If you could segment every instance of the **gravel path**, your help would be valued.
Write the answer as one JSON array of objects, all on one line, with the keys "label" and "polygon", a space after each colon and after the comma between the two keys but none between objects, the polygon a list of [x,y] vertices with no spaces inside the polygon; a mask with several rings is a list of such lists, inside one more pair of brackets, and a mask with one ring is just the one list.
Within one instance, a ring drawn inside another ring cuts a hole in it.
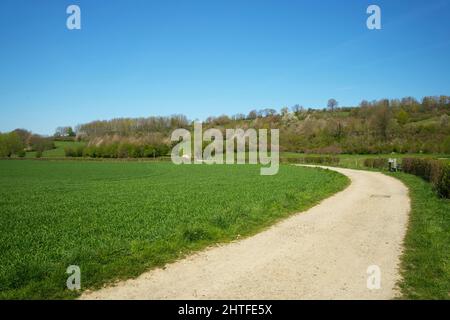
[{"label": "gravel path", "polygon": [[[396,282],[399,278],[398,266],[407,224],[410,203],[407,189],[400,181],[380,173],[338,168],[330,168],[349,177],[352,181],[350,186],[305,212],[294,215],[254,236],[228,244],[215,246],[168,265],[163,269],[156,269],[145,273],[135,279],[121,282],[94,292],[85,292],[81,299],[391,299],[397,295]],[[367,270],[370,265],[378,265],[381,272],[381,288],[368,290],[367,285],[368,274]]]}]

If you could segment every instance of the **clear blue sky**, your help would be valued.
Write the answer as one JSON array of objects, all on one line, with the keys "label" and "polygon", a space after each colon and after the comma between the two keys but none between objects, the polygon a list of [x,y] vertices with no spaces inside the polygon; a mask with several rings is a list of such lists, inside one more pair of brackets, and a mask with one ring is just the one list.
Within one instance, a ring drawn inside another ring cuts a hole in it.
[{"label": "clear blue sky", "polygon": [[[51,134],[57,126],[74,125],[92,120],[182,113],[193,119],[203,119],[210,115],[245,113],[255,108],[291,106],[298,103],[308,107],[325,107],[328,98],[334,97],[343,105],[356,105],[362,100],[411,96],[420,98],[426,95],[450,94],[450,0],[365,1],[359,0],[332,1],[199,0],[82,0],[0,0],[0,131],[5,132],[20,127],[44,134]],[[366,9],[369,4],[378,4],[382,10],[382,31],[371,31],[366,28]],[[69,31],[66,27],[66,7],[74,3],[81,7],[82,30]]]}]

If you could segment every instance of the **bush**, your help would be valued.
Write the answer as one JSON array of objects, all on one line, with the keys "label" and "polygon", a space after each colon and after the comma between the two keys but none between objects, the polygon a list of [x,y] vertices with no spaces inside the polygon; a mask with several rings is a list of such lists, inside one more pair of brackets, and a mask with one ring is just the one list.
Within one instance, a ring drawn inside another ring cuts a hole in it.
[{"label": "bush", "polygon": [[65,156],[68,157],[74,157],[74,149],[70,147],[66,147],[64,148]]},{"label": "bush", "polygon": [[431,183],[435,189],[438,194],[442,197],[449,198],[450,196],[450,164],[442,161],[431,159],[408,158],[404,158],[402,162],[402,168],[404,172],[418,176]]},{"label": "bush", "polygon": [[38,135],[32,135],[29,140],[29,144],[32,151],[39,151],[43,152],[47,150],[51,150],[55,148],[55,146],[54,141],[53,141],[49,138],[45,138]]},{"label": "bush", "polygon": [[84,148],[83,146],[79,146],[77,147],[66,147],[64,148],[65,156],[68,157],[82,157],[83,155]]}]

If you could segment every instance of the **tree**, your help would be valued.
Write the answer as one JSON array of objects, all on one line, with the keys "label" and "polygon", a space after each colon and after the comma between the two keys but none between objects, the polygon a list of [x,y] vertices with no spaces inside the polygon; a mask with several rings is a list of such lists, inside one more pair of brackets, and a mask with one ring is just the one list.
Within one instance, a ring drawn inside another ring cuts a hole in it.
[{"label": "tree", "polygon": [[66,126],[65,134],[70,137],[74,137],[76,135],[71,126],[67,127]]},{"label": "tree", "polygon": [[289,113],[289,109],[286,107],[282,107],[284,108],[281,108],[280,112],[281,116],[284,116]]},{"label": "tree", "polygon": [[328,100],[327,107],[330,111],[334,111],[334,110],[338,105],[338,101],[333,98],[332,98]]},{"label": "tree", "polygon": [[256,119],[258,115],[256,110],[251,110],[253,111],[250,111],[247,117],[247,119],[252,120]]},{"label": "tree", "polygon": [[55,132],[54,136],[57,137],[72,137],[76,136],[76,134],[70,125],[65,127],[58,127]]},{"label": "tree", "polygon": [[0,137],[0,156],[5,157],[10,157],[13,155],[22,155],[25,147],[24,143],[22,141],[20,136],[15,132],[11,132],[9,133],[1,134]]},{"label": "tree", "polygon": [[376,108],[376,112],[373,115],[373,122],[375,129],[384,141],[386,141],[388,137],[388,131],[392,116],[391,111],[389,107],[389,103],[385,100],[381,100]]},{"label": "tree", "polygon": [[304,111],[304,107],[298,104],[295,105],[291,107],[292,112],[293,112],[297,115],[299,115],[297,114]]},{"label": "tree", "polygon": [[42,151],[50,150],[54,148],[54,143],[51,138],[45,138],[36,134],[33,134],[29,139],[29,145],[33,151],[39,151],[44,152]]},{"label": "tree", "polygon": [[16,129],[12,132],[15,132],[20,138],[23,144],[24,145],[28,145],[29,141],[30,138],[32,134],[31,132],[24,129]]},{"label": "tree", "polygon": [[60,137],[64,135],[64,127],[57,127],[55,131],[55,132],[54,136],[56,137]]},{"label": "tree", "polygon": [[366,100],[362,100],[359,105],[361,109],[362,108],[366,108],[370,106],[370,103]]},{"label": "tree", "polygon": [[401,109],[401,110],[397,112],[396,117],[397,120],[400,125],[402,125],[406,124],[409,120],[409,116],[407,112],[405,110]]}]

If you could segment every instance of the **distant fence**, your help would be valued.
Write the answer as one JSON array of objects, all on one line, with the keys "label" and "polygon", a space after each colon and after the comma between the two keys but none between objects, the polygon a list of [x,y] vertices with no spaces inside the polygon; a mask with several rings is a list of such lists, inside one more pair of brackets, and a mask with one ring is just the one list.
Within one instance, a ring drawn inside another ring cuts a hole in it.
[{"label": "distant fence", "polygon": [[381,169],[388,169],[388,159],[384,158],[368,158],[364,160],[364,165],[365,167]]},{"label": "distant fence", "polygon": [[338,165],[340,161],[340,157],[326,156],[315,156],[313,157],[296,157],[282,158],[280,159],[282,163],[288,163],[309,164],[313,164],[334,165]]}]

